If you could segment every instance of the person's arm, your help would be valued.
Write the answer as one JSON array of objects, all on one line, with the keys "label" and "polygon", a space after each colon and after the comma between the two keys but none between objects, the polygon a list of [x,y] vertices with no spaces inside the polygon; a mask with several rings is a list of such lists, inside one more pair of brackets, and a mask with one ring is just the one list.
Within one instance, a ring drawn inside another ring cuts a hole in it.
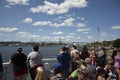
[{"label": "person's arm", "polygon": [[9,61],[10,64],[12,64],[14,60],[14,55],[12,55],[10,60]]},{"label": "person's arm", "polygon": [[77,70],[76,70],[72,72],[69,77],[69,80],[72,79],[76,78],[77,76]]},{"label": "person's arm", "polygon": [[9,60],[9,63],[12,64],[14,62],[11,60]]}]

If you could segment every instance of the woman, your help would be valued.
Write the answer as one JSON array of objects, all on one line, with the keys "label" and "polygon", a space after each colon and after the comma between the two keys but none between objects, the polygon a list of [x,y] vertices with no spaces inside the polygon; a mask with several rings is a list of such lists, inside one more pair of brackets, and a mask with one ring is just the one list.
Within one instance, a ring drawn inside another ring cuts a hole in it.
[{"label": "woman", "polygon": [[83,65],[81,65],[81,66],[76,69],[76,70],[71,73],[68,80],[88,80],[88,72],[87,68]]},{"label": "woman", "polygon": [[36,80],[48,80],[42,67],[37,67],[37,72],[36,70],[37,73],[35,79]]},{"label": "woman", "polygon": [[118,51],[117,54],[114,58],[115,62],[114,66],[117,70],[118,76],[120,80],[120,53]]},{"label": "woman", "polygon": [[108,67],[105,67],[106,72],[105,75],[106,80],[119,80],[117,71],[115,67],[114,66],[114,62],[111,58],[111,60],[109,60],[107,65],[106,66]]}]

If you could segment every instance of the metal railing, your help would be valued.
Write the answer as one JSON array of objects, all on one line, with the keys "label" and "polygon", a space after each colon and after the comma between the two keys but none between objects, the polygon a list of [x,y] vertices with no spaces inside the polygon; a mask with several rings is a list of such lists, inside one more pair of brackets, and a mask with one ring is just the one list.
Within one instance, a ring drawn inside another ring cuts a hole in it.
[{"label": "metal railing", "polygon": [[[11,62],[7,62],[3,63],[4,72],[3,79],[4,80],[13,80],[13,68],[12,64],[9,63]],[[51,69],[50,68],[51,65],[46,61],[56,61],[56,58],[49,58],[47,59],[42,59],[44,63],[44,67],[45,69],[49,76],[50,75],[53,73]],[[27,80],[31,80],[30,75],[28,72],[27,76]]]}]

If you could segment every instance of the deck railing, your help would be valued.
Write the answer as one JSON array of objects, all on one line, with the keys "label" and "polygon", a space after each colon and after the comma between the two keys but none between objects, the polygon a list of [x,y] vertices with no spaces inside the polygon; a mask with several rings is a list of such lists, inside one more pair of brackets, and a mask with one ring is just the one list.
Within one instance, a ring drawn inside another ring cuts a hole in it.
[{"label": "deck railing", "polygon": [[[9,63],[11,62],[7,62],[3,63],[4,72],[3,79],[4,80],[13,80],[13,68],[12,64]],[[44,67],[46,71],[48,74],[46,75],[51,76],[49,75],[53,74],[52,69],[51,71],[50,66],[53,66],[51,65],[46,61],[53,61],[51,62],[56,61],[56,58],[50,58],[48,59],[42,59],[44,63]],[[27,80],[31,80],[30,75],[28,72],[27,76]]]}]

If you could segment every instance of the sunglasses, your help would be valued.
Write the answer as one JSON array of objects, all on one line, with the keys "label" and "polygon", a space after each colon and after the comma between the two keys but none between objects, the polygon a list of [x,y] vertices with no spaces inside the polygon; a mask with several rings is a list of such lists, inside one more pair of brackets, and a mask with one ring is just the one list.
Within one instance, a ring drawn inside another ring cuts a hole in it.
[{"label": "sunglasses", "polygon": [[86,73],[86,71],[80,70],[76,71],[78,72],[78,74],[88,75]]}]

